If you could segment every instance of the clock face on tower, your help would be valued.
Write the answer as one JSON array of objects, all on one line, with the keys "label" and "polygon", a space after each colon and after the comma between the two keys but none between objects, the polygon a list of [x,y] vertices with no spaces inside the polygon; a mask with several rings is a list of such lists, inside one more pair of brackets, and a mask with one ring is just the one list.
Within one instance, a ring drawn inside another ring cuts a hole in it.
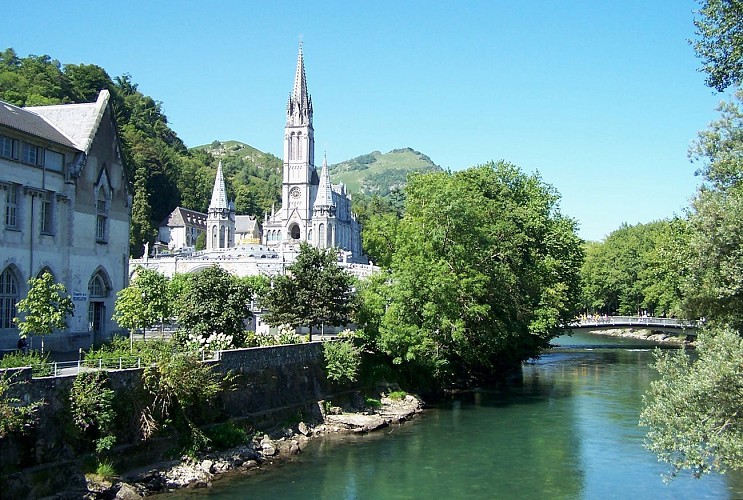
[{"label": "clock face on tower", "polygon": [[289,192],[289,196],[294,200],[298,200],[301,194],[301,192],[300,188],[295,186],[296,187],[291,188]]}]

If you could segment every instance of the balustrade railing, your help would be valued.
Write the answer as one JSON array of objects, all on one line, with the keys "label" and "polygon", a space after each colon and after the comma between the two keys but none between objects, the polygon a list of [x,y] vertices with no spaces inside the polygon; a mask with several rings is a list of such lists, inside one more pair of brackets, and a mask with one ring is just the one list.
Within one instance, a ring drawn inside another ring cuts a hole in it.
[{"label": "balustrade railing", "polygon": [[671,318],[633,316],[598,316],[596,317],[577,318],[573,324],[573,326],[583,327],[588,326],[650,326],[676,328],[690,328],[695,329],[699,327],[700,321]]}]

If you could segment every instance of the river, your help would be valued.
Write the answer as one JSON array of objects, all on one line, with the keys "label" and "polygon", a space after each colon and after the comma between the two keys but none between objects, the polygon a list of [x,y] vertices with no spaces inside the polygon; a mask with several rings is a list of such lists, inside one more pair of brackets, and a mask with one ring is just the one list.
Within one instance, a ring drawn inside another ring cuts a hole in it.
[{"label": "river", "polygon": [[193,498],[203,496],[221,499],[420,499],[427,498],[466,499],[726,499],[743,498],[743,475],[710,475],[697,480],[685,475],[665,484],[662,476],[669,469],[643,448],[644,429],[637,426],[644,391],[657,374],[647,365],[653,361],[651,347],[634,340],[600,337],[583,332],[553,341],[562,346],[523,366],[523,379],[500,388],[460,396],[425,412],[423,416],[405,425],[362,436],[316,440],[295,460],[258,474],[236,475],[215,482],[209,490],[172,493],[168,498]]}]

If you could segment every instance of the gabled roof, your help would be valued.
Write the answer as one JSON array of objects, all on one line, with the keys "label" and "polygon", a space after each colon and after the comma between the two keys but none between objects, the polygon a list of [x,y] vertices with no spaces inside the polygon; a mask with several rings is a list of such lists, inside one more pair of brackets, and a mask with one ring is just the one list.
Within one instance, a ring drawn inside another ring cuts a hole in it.
[{"label": "gabled roof", "polygon": [[204,228],[206,227],[206,223],[207,215],[203,213],[188,209],[178,206],[162,221],[158,227],[182,227],[188,224],[199,227]]},{"label": "gabled roof", "polygon": [[26,107],[25,109],[40,116],[71,140],[76,148],[88,153],[110,99],[110,92],[104,88],[99,94],[96,102],[90,103]]},{"label": "gabled roof", "polygon": [[247,215],[237,215],[235,218],[235,233],[242,234],[256,232],[258,229],[257,218]]},{"label": "gabled roof", "polygon": [[75,142],[42,116],[34,111],[38,108],[21,108],[5,102],[0,101],[0,124],[37,137],[45,139],[70,148],[82,150]]}]

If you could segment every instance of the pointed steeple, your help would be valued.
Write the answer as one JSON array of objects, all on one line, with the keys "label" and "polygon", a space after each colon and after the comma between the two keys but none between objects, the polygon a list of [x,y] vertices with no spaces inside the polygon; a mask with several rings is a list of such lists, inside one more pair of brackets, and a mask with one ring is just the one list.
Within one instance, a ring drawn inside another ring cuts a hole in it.
[{"label": "pointed steeple", "polygon": [[307,86],[303,55],[302,43],[300,41],[294,84],[294,86],[287,105],[287,118],[289,119],[295,114],[311,123],[312,117],[312,100],[307,90]]},{"label": "pointed steeple", "polygon": [[323,161],[319,182],[316,200],[315,201],[315,207],[319,208],[322,207],[330,208],[335,206],[332,195],[332,189],[328,170],[326,154]]},{"label": "pointed steeple", "polygon": [[227,199],[225,183],[222,171],[222,164],[220,160],[218,167],[214,185],[212,195],[211,202],[209,206],[209,210],[229,209]]}]

